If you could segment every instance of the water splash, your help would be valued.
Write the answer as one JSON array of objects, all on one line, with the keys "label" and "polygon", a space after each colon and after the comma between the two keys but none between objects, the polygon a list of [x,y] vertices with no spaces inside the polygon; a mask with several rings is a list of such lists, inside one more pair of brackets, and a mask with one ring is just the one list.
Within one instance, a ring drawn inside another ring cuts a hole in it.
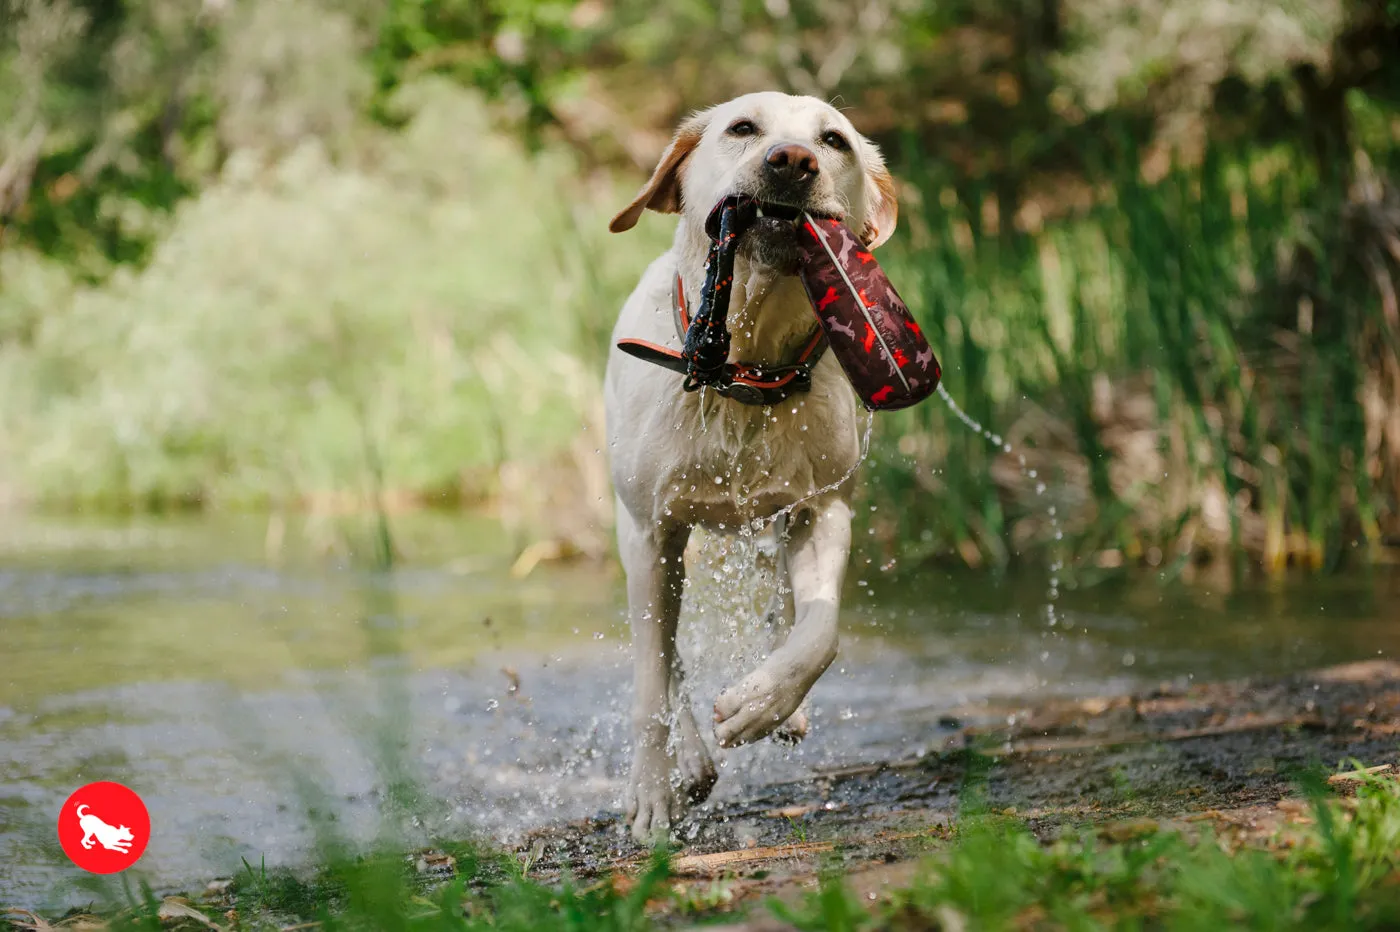
[{"label": "water splash", "polygon": [[[686,578],[678,646],[685,665],[687,703],[691,704],[722,778],[713,803],[730,798],[743,787],[767,782],[775,772],[792,772],[789,767],[822,762],[830,751],[763,741],[735,751],[715,748],[708,726],[713,698],[759,666],[782,638],[782,609],[792,592],[779,578],[777,528],[759,534],[746,524],[734,528],[706,531],[697,527],[690,568]],[[813,705],[810,710],[815,717],[820,714]]]},{"label": "water splash", "polygon": [[[695,527],[688,550],[678,646],[686,672],[681,704],[691,705],[694,696],[715,696],[761,664],[782,638],[783,613],[791,598],[791,590],[780,583],[778,565],[782,521],[806,504],[845,486],[869,457],[874,421],[873,412],[868,412],[860,432],[859,455],[843,475],[831,482],[813,488],[772,513],[758,517],[743,516],[730,528],[720,524],[712,531]],[[779,759],[790,761],[807,758],[804,748],[761,742],[739,754],[711,751],[721,772],[730,775],[764,772]],[[742,511],[754,498],[744,478],[740,463],[745,450],[738,450],[726,475],[731,481],[730,493]],[[782,420],[765,407],[758,434],[745,444],[760,443],[767,455],[768,431],[781,429]],[[699,722],[709,721],[708,703],[703,703]],[[809,706],[809,714],[819,719],[821,710]]]},{"label": "water splash", "polygon": [[945,385],[940,383],[936,390],[939,396],[960,421],[976,433],[981,435],[990,442],[1001,448],[1002,452],[1011,453],[1012,449],[1010,444],[1004,442],[1001,436],[984,427],[964,411],[955,401],[948,392]]},{"label": "water splash", "polygon": [[[1045,611],[1047,626],[1054,629],[1060,621],[1056,606],[1059,595],[1059,574],[1063,568],[1063,559],[1057,555],[1058,545],[1063,539],[1063,532],[1058,519],[1057,508],[1053,505],[1046,505],[1046,513],[1049,520],[1053,541],[1048,569],[1050,574]],[[985,427],[964,411],[956,402],[942,383],[937,388],[938,395],[957,418],[972,431],[979,434],[1004,453],[1011,454],[1015,452],[1012,445],[1000,435]],[[1040,478],[1036,469],[1029,468],[1025,455],[1017,453],[1017,461],[1023,477],[1034,482],[1034,490],[1037,498],[1044,497],[1048,486]]]}]

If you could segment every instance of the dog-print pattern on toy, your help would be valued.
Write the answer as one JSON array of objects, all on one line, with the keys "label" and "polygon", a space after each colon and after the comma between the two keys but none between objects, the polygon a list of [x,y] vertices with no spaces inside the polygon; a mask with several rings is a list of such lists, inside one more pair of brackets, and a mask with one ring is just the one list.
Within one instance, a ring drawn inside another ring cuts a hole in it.
[{"label": "dog-print pattern on toy", "polygon": [[801,262],[799,275],[811,305],[826,334],[832,352],[866,407],[875,410],[895,410],[913,405],[935,392],[942,372],[923,333],[875,259],[854,231],[840,221],[808,215],[801,222]]}]

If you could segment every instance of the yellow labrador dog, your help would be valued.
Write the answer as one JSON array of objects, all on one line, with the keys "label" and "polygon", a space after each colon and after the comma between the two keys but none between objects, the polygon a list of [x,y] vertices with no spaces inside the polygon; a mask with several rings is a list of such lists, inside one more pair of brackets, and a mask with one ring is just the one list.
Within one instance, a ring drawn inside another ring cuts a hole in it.
[{"label": "yellow labrador dog", "polygon": [[[633,837],[645,841],[669,830],[685,803],[704,800],[717,778],[714,765],[682,689],[676,637],[684,576],[683,554],[693,525],[726,532],[780,517],[779,602],[770,613],[776,644],[758,668],[722,692],[713,705],[714,739],[725,748],[751,743],[780,730],[794,740],[806,733],[803,699],[837,654],[838,608],[851,539],[850,477],[859,465],[861,420],[856,397],[830,353],[820,358],[811,374],[811,389],[773,405],[746,404],[711,390],[684,392],[681,375],[614,349],[607,364],[605,400],[621,559],[625,569],[634,655],[633,755],[626,813]],[[777,367],[792,359],[812,336],[815,319],[796,273],[796,236],[790,219],[799,210],[843,220],[873,248],[884,242],[895,229],[896,207],[892,182],[879,152],[837,109],[815,98],[756,92],[693,115],[680,126],[650,180],[610,224],[615,233],[633,228],[645,209],[680,215],[672,247],[651,264],[622,310],[613,335],[679,349],[683,341],[674,312],[678,290],[692,308],[699,306],[709,242],[703,227],[714,204],[730,194],[748,195],[769,208],[739,242],[729,314],[731,360]]]}]

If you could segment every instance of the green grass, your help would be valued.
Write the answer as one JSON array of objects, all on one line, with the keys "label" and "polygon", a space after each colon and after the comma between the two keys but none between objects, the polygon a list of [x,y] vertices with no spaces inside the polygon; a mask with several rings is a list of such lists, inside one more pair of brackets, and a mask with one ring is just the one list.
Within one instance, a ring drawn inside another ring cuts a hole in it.
[{"label": "green grass", "polygon": [[[1357,773],[1354,795],[1340,798],[1320,780],[1303,781],[1312,803],[1310,818],[1272,839],[1235,844],[1206,830],[1188,835],[1146,823],[1133,832],[1110,833],[1083,826],[1045,843],[1022,823],[981,806],[975,778],[967,789],[953,838],[922,861],[913,883],[873,902],[857,900],[846,887],[837,862],[824,871],[817,891],[793,900],[772,899],[762,907],[802,930],[1003,929],[1387,929],[1400,922],[1400,784],[1390,777]],[[553,884],[530,879],[520,861],[487,848],[459,843],[439,850],[455,859],[455,874],[446,880],[417,868],[415,856],[388,847],[357,855],[332,847],[315,870],[299,873],[247,863],[227,891],[207,902],[173,901],[238,929],[276,929],[316,922],[323,929],[368,930],[642,930],[717,919],[734,910],[734,882],[725,879],[679,887],[670,884],[669,853],[661,847],[630,872],[587,882],[569,878]],[[127,883],[101,922],[111,929],[195,928],[199,921],[170,915],[171,902]],[[11,915],[15,929],[34,927],[27,915]]]},{"label": "green grass", "polygon": [[[608,881],[584,885],[570,880],[552,886],[525,879],[518,864],[503,856],[482,860],[460,846],[457,850],[457,875],[445,882],[418,874],[413,858],[399,852],[336,856],[306,878],[284,869],[267,871],[251,864],[234,881],[220,904],[158,897],[146,886],[124,885],[125,906],[102,916],[79,910],[64,918],[71,923],[78,916],[96,928],[118,930],[197,928],[215,920],[241,930],[276,930],[291,926],[337,930],[500,930],[560,929],[593,932],[624,932],[653,927],[646,915],[647,901],[664,892],[669,860],[661,848],[624,893]],[[28,913],[10,912],[10,928],[45,928]]]},{"label": "green grass", "polygon": [[484,858],[468,847],[454,847],[456,876],[445,882],[418,874],[413,857],[391,852],[376,856],[340,857],[322,866],[309,880],[284,870],[261,874],[255,867],[237,878],[229,893],[243,928],[271,928],[314,920],[331,929],[531,929],[628,930],[646,927],[645,908],[647,901],[661,893],[669,871],[665,850],[659,850],[626,893],[608,882],[585,884],[567,880],[557,885],[543,885],[526,879],[519,863],[500,855]]},{"label": "green grass", "polygon": [[1311,824],[1292,845],[1232,848],[1208,832],[1192,839],[1176,832],[1151,830],[1128,839],[1111,841],[1089,830],[1045,845],[1018,822],[984,812],[964,812],[951,845],[922,865],[918,881],[872,910],[853,899],[837,873],[827,874],[818,891],[796,906],[776,905],[781,916],[803,930],[944,929],[1301,929],[1388,929],[1400,922],[1400,786],[1393,779],[1365,776],[1354,798],[1343,802],[1315,790]]}]

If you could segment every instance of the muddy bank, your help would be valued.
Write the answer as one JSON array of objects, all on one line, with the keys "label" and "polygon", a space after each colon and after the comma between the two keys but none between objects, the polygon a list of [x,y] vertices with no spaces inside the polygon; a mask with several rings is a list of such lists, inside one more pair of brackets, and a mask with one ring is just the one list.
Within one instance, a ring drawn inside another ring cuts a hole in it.
[{"label": "muddy bank", "polygon": [[[992,810],[1014,814],[1044,840],[1066,831],[1093,831],[1119,842],[1162,828],[1193,833],[1207,825],[1227,844],[1277,844],[1289,822],[1306,823],[1310,811],[1299,795],[1298,774],[1308,768],[1338,769],[1352,759],[1386,770],[1400,765],[1400,663],[1373,660],[1284,677],[1244,679],[1210,684],[1166,683],[1129,694],[968,704],[927,723],[941,738],[940,746],[917,755],[836,765],[813,764],[803,775],[747,785],[743,792],[702,808],[681,825],[668,896],[653,900],[649,908],[666,925],[682,928],[700,920],[731,922],[731,929],[787,929],[759,905],[770,896],[793,900],[815,887],[819,869],[836,867],[862,903],[877,904],[890,892],[914,882],[919,856],[945,843],[973,786]],[[647,854],[626,837],[616,811],[590,819],[559,823],[529,832],[512,847],[530,879],[550,884],[568,874],[586,886],[605,882],[624,888],[633,885]],[[209,917],[231,923],[259,920],[238,915],[227,880],[215,880],[197,897],[166,899],[161,915],[179,927],[208,927]],[[452,858],[421,851],[409,856],[426,883],[452,875]],[[20,910],[18,928],[38,927]],[[1342,777],[1332,789],[1344,794],[1351,784]]]},{"label": "muddy bank", "polygon": [[[1154,827],[1210,822],[1227,836],[1256,841],[1303,812],[1296,777],[1304,768],[1334,769],[1353,758],[1373,767],[1400,762],[1400,663],[1377,661],[1332,667],[1285,678],[1259,678],[1201,685],[1169,683],[1136,694],[1024,703],[985,703],[956,711],[960,726],[941,748],[918,757],[845,766],[769,785],[743,799],[708,806],[679,829],[684,842],[674,866],[680,882],[714,893],[726,912],[771,895],[791,896],[811,887],[822,864],[839,863],[855,888],[874,900],[885,886],[907,883],[916,856],[946,837],[970,774],[979,773],[990,807],[1013,811],[1042,837],[1089,824],[1112,836]],[[554,879],[566,871],[582,878],[636,865],[641,855],[623,836],[616,817],[541,828],[517,846],[538,879]]]}]

